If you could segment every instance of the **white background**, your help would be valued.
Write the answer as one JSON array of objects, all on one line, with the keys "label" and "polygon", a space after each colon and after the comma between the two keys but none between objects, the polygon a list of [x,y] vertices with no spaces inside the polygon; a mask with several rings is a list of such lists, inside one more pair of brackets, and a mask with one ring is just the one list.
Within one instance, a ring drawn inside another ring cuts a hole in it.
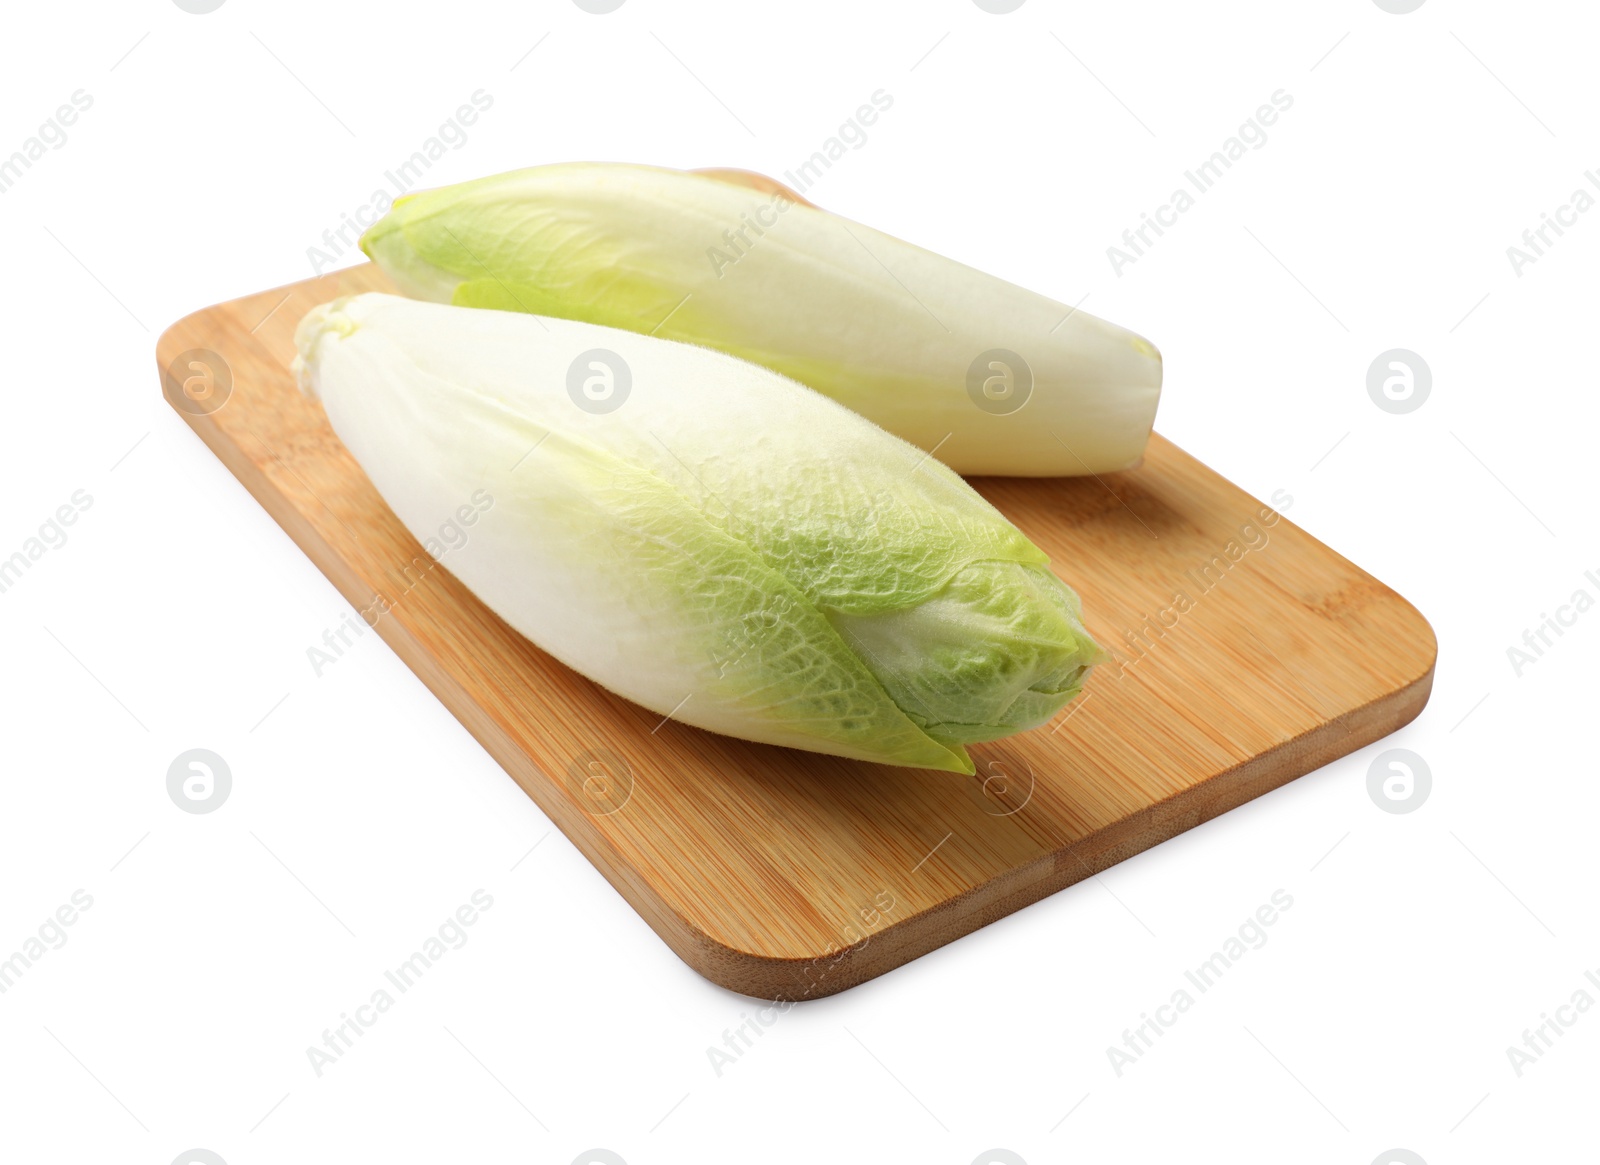
[{"label": "white background", "polygon": [[[166,1163],[200,1145],[228,1162],[569,1161],[598,1145],[630,1162],[969,1161],[998,1146],[1028,1161],[1368,1162],[1399,1145],[1432,1164],[1592,1156],[1600,1008],[1518,1077],[1505,1052],[1600,969],[1593,860],[1597,614],[1587,613],[1518,677],[1506,651],[1581,587],[1596,597],[1594,287],[1600,213],[1585,216],[1519,276],[1505,252],[1600,167],[1589,7],[1434,0],[1403,16],[1364,0],[1144,5],[1035,1],[1000,16],[963,1],[773,5],[632,0],[605,16],[563,1],[417,4],[236,0],[195,16],[164,0],[8,7],[0,85],[0,157],[18,147],[79,88],[94,106],[0,201],[6,421],[0,428],[0,552],[8,556],[78,489],[94,503],[0,602],[6,753],[0,800],[0,958],[82,888],[94,904],[0,1000],[0,1159]],[[880,87],[894,106],[808,194],[826,207],[1132,327],[1159,343],[1167,362],[1160,430],[1254,494],[1292,493],[1291,518],[1416,602],[1441,640],[1435,695],[1421,718],[1397,735],[862,987],[790,1010],[719,1077],[705,1051],[755,1007],[683,966],[374,635],[317,679],[304,653],[348,606],[162,400],[152,352],[161,328],[199,307],[311,275],[307,252],[478,88],[495,102],[429,184],[573,158],[791,169]],[[319,1079],[304,1051],[478,887],[494,897],[469,939]],[[1194,209],[1119,277],[1105,252],[1279,88],[1294,106]],[[1106,1053],[1278,888],[1295,902],[1256,949],[1120,1077]],[[227,758],[235,787],[218,813],[179,813],[164,790],[168,763],[194,746]],[[1415,813],[1383,813],[1366,792],[1372,758],[1399,745],[1426,758],[1434,789]],[[1401,346],[1432,367],[1432,396],[1408,416],[1380,411],[1365,391],[1368,364]]]}]

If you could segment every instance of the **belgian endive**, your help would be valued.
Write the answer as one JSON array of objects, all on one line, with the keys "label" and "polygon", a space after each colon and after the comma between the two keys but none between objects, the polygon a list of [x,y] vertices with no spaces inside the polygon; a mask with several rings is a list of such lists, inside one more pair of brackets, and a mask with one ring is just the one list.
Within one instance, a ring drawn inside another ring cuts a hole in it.
[{"label": "belgian endive", "polygon": [[1130,330],[797,200],[782,188],[766,190],[701,174],[624,164],[575,163],[532,168],[403,197],[362,239],[362,246],[405,295],[433,301],[559,316],[711,347],[768,367],[822,392],[964,473],[1045,476],[1109,472],[1137,464],[1148,440],[1160,395],[1163,368],[1157,348]]},{"label": "belgian endive", "polygon": [[765,369],[716,352],[590,324],[366,294],[313,309],[297,329],[299,382],[322,402],[332,427],[403,524],[426,545],[453,528],[441,563],[520,633],[575,670],[659,715],[732,736],[877,762],[972,772],[964,746],[1040,726],[1078,692],[1099,652],[1081,624],[1077,596],[1051,573],[1046,556],[951,470],[834,402]]}]

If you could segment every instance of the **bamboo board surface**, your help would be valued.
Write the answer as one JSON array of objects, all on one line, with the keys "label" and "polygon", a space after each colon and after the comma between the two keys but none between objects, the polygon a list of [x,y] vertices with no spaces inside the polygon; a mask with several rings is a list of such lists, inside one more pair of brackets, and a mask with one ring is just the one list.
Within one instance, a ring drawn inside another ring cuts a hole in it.
[{"label": "bamboo board surface", "polygon": [[[972,749],[978,776],[879,766],[739,741],[668,722],[577,675],[514,633],[444,569],[429,569],[419,584],[412,560],[425,556],[290,376],[294,327],[308,308],[342,294],[391,288],[371,264],[215,306],[180,320],[160,338],[157,356],[166,398],[358,611],[390,603],[375,625],[384,639],[678,954],[711,981],[752,996],[801,1000],[829,995],[874,977],[1386,735],[1418,715],[1429,695],[1437,646],[1426,620],[1396,593],[1271,511],[1159,436],[1153,437],[1142,468],[1101,478],[977,479],[972,483],[1051,557],[1056,571],[1080,592],[1089,630],[1116,655],[1049,727]],[[179,388],[196,359],[211,369],[215,383]]]}]

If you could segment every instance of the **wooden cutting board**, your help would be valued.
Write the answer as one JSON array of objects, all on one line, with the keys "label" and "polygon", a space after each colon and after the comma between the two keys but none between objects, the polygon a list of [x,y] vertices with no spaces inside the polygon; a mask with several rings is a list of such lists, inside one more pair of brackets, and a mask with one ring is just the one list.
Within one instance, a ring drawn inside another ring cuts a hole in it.
[{"label": "wooden cutting board", "polygon": [[423,553],[289,375],[294,327],[307,309],[341,294],[391,288],[371,264],[216,306],[182,319],[160,338],[157,355],[166,398],[359,611],[389,602],[379,633],[683,960],[710,980],[756,998],[823,997],[870,979],[1386,735],[1418,715],[1430,693],[1437,644],[1426,620],[1396,593],[1268,509],[1158,436],[1141,468],[1100,478],[976,480],[972,483],[1051,557],[1056,571],[1080,592],[1090,632],[1116,654],[1051,726],[972,750],[978,776],[878,766],[734,740],[670,721],[617,697],[563,666],[512,631],[442,567],[404,573]]}]

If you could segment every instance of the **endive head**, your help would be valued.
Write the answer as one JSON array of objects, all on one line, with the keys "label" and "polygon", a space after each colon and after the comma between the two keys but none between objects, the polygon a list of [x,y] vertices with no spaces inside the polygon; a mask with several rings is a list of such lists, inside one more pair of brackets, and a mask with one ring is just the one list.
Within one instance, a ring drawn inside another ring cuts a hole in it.
[{"label": "endive head", "polygon": [[1149,439],[1163,380],[1160,353],[1144,338],[1092,315],[805,203],[799,196],[696,173],[627,164],[569,163],[534,167],[404,196],[362,238],[362,246],[401,291],[413,299],[571,319],[716,349],[800,381],[967,474],[1038,475],[1105,473],[1135,466]]},{"label": "endive head", "polygon": [[[973,772],[965,747],[1045,724],[1077,691],[1100,653],[1083,627],[1076,596],[1050,572],[1046,556],[950,469],[824,397],[759,367],[703,348],[561,320],[363,295],[313,309],[299,325],[297,374],[304,389],[321,399],[333,428],[403,522],[423,542],[462,499],[482,488],[495,502],[443,564],[518,631],[573,668],[660,714],[733,736],[887,763]],[[601,350],[632,368],[625,406],[597,414],[578,405],[567,384],[575,354]]]}]

